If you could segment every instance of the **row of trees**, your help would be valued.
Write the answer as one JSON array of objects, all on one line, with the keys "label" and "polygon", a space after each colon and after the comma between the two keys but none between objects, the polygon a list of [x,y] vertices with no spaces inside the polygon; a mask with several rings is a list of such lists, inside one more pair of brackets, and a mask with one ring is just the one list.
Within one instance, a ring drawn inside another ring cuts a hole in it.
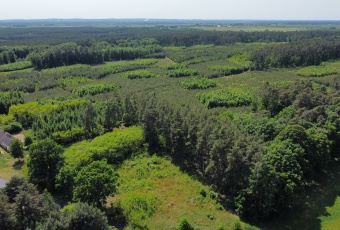
[{"label": "row of trees", "polygon": [[36,68],[39,69],[52,68],[60,66],[71,65],[80,63],[85,64],[98,64],[103,63],[107,61],[114,60],[130,60],[144,57],[151,54],[159,52],[163,49],[157,45],[150,45],[135,47],[115,47],[110,44],[106,42],[97,43],[91,46],[82,46],[72,42],[55,45],[42,50],[38,50],[34,52],[29,55],[29,59]]}]

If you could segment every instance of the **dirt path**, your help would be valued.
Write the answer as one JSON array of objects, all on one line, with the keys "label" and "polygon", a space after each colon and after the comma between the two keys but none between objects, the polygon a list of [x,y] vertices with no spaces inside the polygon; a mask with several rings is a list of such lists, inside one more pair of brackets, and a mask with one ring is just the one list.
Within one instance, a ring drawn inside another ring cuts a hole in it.
[{"label": "dirt path", "polygon": [[175,62],[168,57],[166,57],[166,58],[170,63],[175,64],[177,63]]}]

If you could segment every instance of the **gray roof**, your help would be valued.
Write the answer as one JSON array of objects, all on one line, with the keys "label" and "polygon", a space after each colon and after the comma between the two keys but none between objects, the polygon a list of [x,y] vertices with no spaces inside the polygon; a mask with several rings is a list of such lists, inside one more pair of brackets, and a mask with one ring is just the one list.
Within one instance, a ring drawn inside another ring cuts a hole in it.
[{"label": "gray roof", "polygon": [[3,130],[0,130],[0,145],[8,150],[13,138],[11,134],[8,133]]}]

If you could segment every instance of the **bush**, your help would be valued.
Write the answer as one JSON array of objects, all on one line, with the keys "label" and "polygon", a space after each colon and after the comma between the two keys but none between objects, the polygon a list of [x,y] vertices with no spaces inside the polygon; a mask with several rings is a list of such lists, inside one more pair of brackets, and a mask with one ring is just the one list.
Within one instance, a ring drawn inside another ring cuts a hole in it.
[{"label": "bush", "polygon": [[73,90],[73,93],[77,94],[78,96],[82,97],[88,94],[92,95],[92,96],[97,94],[109,92],[117,90],[119,88],[117,85],[108,83],[103,83],[99,84],[91,84],[82,86],[77,88]]},{"label": "bush", "polygon": [[191,79],[179,82],[179,85],[183,87],[185,89],[206,89],[212,87],[216,87],[217,83],[212,80],[210,80],[206,78],[193,78]]},{"label": "bush", "polygon": [[135,71],[131,71],[123,74],[122,76],[126,78],[132,79],[136,79],[147,78],[155,77],[158,76],[154,73],[148,70],[133,70]]},{"label": "bush", "polygon": [[221,89],[223,90],[217,90],[200,94],[197,95],[197,97],[200,101],[203,104],[207,106],[207,108],[222,107],[234,107],[241,106],[250,105],[252,100],[250,95],[248,93],[240,91],[236,91],[236,90],[232,91]]},{"label": "bush", "polygon": [[323,66],[311,66],[303,68],[302,68],[296,71],[296,74],[300,76],[307,77],[321,77],[329,75],[337,74],[337,69],[331,67]]},{"label": "bush", "polygon": [[30,61],[21,61],[23,62],[18,62],[2,65],[0,67],[0,72],[6,72],[10,71],[21,70],[33,67],[33,66]]},{"label": "bush", "polygon": [[121,205],[123,209],[129,223],[133,228],[142,228],[146,227],[146,222],[148,218],[152,216],[156,209],[156,207],[157,199],[155,195],[149,192],[147,193],[143,193],[131,192],[121,203]]},{"label": "bush", "polygon": [[86,134],[84,129],[80,127],[75,127],[77,128],[72,128],[71,130],[63,131],[56,132],[52,134],[52,139],[58,143],[59,144],[66,145],[84,139],[85,135]]},{"label": "bush", "polygon": [[194,230],[194,229],[190,222],[185,218],[181,218],[179,221],[178,225],[178,229],[181,230]]},{"label": "bush", "polygon": [[17,133],[21,131],[22,129],[22,125],[18,122],[11,122],[9,123],[2,128],[7,132],[12,133]]},{"label": "bush", "polygon": [[194,76],[199,74],[199,72],[197,70],[182,68],[178,69],[176,69],[168,70],[166,74],[169,77],[176,78],[181,77]]},{"label": "bush", "polygon": [[27,146],[31,145],[33,142],[32,138],[30,136],[26,136],[25,139],[24,145]]},{"label": "bush", "polygon": [[217,71],[221,74],[227,76],[229,75],[242,73],[248,70],[249,68],[249,64],[234,64],[232,65],[224,65],[210,66],[208,69],[210,70]]}]

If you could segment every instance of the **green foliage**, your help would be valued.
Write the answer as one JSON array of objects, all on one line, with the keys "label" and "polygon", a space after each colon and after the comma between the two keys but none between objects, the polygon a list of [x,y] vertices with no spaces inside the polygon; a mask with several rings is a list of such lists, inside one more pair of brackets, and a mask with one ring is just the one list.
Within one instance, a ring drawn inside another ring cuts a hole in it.
[{"label": "green foliage", "polygon": [[75,183],[73,193],[73,200],[77,202],[85,202],[99,208],[106,203],[106,198],[110,195],[112,196],[115,189],[117,178],[111,166],[106,163],[106,161],[95,161],[90,164],[82,168],[78,173],[75,179]]},{"label": "green foliage", "polygon": [[86,137],[86,133],[84,129],[81,127],[75,127],[77,128],[72,128],[68,130],[64,131],[60,131],[53,133],[51,138],[56,142],[59,144],[65,145],[70,144],[83,139]]},{"label": "green foliage", "polygon": [[233,63],[244,63],[248,61],[249,61],[250,57],[249,53],[239,53],[241,54],[236,54],[232,56],[229,59],[228,57],[228,61],[232,62]]},{"label": "green foliage", "polygon": [[76,108],[80,108],[88,103],[88,101],[84,99],[66,99],[64,100],[51,100],[43,102],[29,102],[24,104],[12,105],[9,110],[9,116],[13,117],[25,127],[30,126],[33,122],[35,116],[40,115],[45,115],[53,113],[57,111],[72,110]]},{"label": "green foliage", "polygon": [[[60,103],[58,107],[58,112],[53,112],[46,114],[39,114],[35,115],[33,120],[32,127],[34,134],[37,139],[44,139],[48,137],[52,138],[56,140],[60,141],[60,143],[69,143],[76,140],[80,140],[86,135],[81,135],[79,128],[83,126],[82,116],[89,101],[83,100],[78,101],[72,101]],[[55,104],[58,102],[52,102],[49,102]],[[71,138],[68,140],[65,138]]]},{"label": "green foliage", "polygon": [[83,162],[88,162],[89,159],[97,159],[95,160],[107,159],[109,163],[118,163],[130,156],[130,155],[138,153],[140,147],[143,142],[143,134],[141,128],[133,126],[123,129],[116,129],[111,132],[95,138],[91,141],[83,141],[79,143],[72,146],[65,151],[66,161],[72,165],[79,165]]},{"label": "green foliage", "polygon": [[93,95],[114,91],[116,91],[119,87],[119,86],[109,83],[102,83],[100,84],[91,84],[78,87],[73,90],[73,93],[77,94],[78,96],[82,97],[88,94]]},{"label": "green foliage", "polygon": [[235,221],[233,224],[233,229],[236,230],[242,230],[242,227],[240,222],[239,221]]},{"label": "green foliage", "polygon": [[16,138],[14,138],[11,143],[10,148],[10,153],[13,158],[23,158],[23,155],[22,144],[20,140]]},{"label": "green foliage", "polygon": [[1,190],[0,192],[0,203],[1,207],[0,212],[0,229],[7,229],[12,230],[19,229],[19,224],[16,217],[15,212],[15,206],[12,204],[8,202],[8,198]]},{"label": "green foliage", "polygon": [[52,196],[48,192],[40,193],[34,185],[29,183],[23,178],[13,177],[6,185],[3,191],[0,191],[0,203],[2,208],[0,210],[0,228],[3,229],[13,230],[22,229],[33,229],[42,230],[49,229],[53,230],[92,229],[99,230],[110,229],[106,215],[98,209],[86,203],[78,203],[66,205],[61,211],[59,206],[54,201]]},{"label": "green foliage", "polygon": [[100,73],[99,77],[97,78],[101,78],[110,74],[112,74],[124,72],[132,70],[143,69],[147,67],[151,66],[157,63],[159,61],[156,59],[135,59],[137,60],[123,61],[110,62],[103,64],[105,65],[101,65],[94,67],[95,71]]},{"label": "green foliage", "polygon": [[300,76],[307,77],[321,77],[329,75],[333,75],[338,73],[337,69],[335,68],[330,67],[326,66],[311,66],[303,68],[302,68],[296,71],[296,74]]},{"label": "green foliage", "polygon": [[252,101],[251,97],[248,93],[240,91],[234,90],[227,90],[221,89],[223,90],[218,90],[202,93],[197,95],[197,97],[201,103],[205,105],[207,108],[222,107],[234,107],[241,106],[250,105],[251,101]]},{"label": "green foliage", "polygon": [[61,169],[57,179],[58,189],[65,191],[70,196],[74,185],[74,180],[78,172],[82,167],[91,163],[92,161],[105,159],[111,164],[118,164],[133,154],[137,154],[140,150],[143,140],[143,134],[141,128],[133,126],[123,129],[114,129],[114,131],[95,138],[91,141],[83,141],[73,145],[66,150],[64,154],[65,158],[65,164]]},{"label": "green foliage", "polygon": [[4,192],[5,192],[8,198],[9,202],[13,203],[15,201],[15,197],[17,196],[20,191],[20,189],[24,188],[28,186],[28,184],[27,180],[23,177],[14,176],[6,183],[6,187],[4,188]]},{"label": "green foliage", "polygon": [[249,64],[244,64],[236,63],[238,64],[229,65],[225,65],[211,66],[207,69],[211,70],[216,71],[223,75],[227,76],[229,75],[238,74],[248,70],[249,68]]},{"label": "green foliage", "polygon": [[167,70],[169,70],[182,69],[186,69],[187,67],[187,65],[182,63],[183,64],[170,64],[163,67]]},{"label": "green foliage", "polygon": [[207,79],[208,78],[193,78],[191,79],[179,82],[179,85],[186,89],[206,89],[212,87],[216,87],[216,85],[217,85],[215,81]]},{"label": "green foliage", "polygon": [[167,71],[166,76],[169,77],[173,78],[184,77],[199,75],[199,72],[197,70],[191,69],[181,68],[177,68],[179,69],[171,69]]},{"label": "green foliage", "polygon": [[73,64],[75,65],[64,66],[53,68],[45,69],[40,72],[43,74],[56,74],[61,73],[70,74],[72,70],[90,70],[91,66],[90,65],[82,64]]},{"label": "green foliage", "polygon": [[135,71],[130,71],[123,74],[121,75],[125,78],[134,79],[149,78],[158,76],[154,73],[148,70],[133,70]]},{"label": "green foliage", "polygon": [[63,151],[62,147],[50,139],[44,139],[36,142],[31,145],[29,150],[30,156],[29,160],[27,164],[29,181],[37,185],[41,188],[46,188],[50,191],[54,191],[55,185],[56,175],[58,174],[59,170],[63,164],[64,160],[62,155]]},{"label": "green foliage", "polygon": [[190,222],[185,218],[181,218],[179,221],[178,225],[178,229],[181,230],[194,230],[194,229]]},{"label": "green foliage", "polygon": [[328,38],[330,39],[308,39],[300,40],[295,42],[291,42],[280,44],[274,44],[253,52],[250,59],[254,62],[254,69],[262,70],[271,67],[281,67],[312,66],[316,66],[320,64],[325,61],[338,59],[340,57],[338,51],[340,48],[340,41],[337,39]]},{"label": "green foliage", "polygon": [[7,122],[7,124],[3,126],[2,125],[2,129],[6,131],[6,132],[13,133],[17,133],[21,131],[22,129],[22,125],[18,122],[12,121],[14,122]]},{"label": "green foliage", "polygon": [[81,83],[85,83],[91,81],[91,79],[87,77],[83,76],[70,76],[72,77],[62,78],[58,79],[58,83],[63,87],[65,87],[71,85],[76,85]]},{"label": "green foliage", "polygon": [[248,216],[252,215],[258,217],[267,217],[274,212],[279,212],[285,210],[289,205],[299,201],[299,200],[303,194],[305,183],[303,177],[303,168],[305,164],[305,158],[304,160],[305,151],[300,145],[292,143],[291,139],[285,141],[273,143],[269,147],[263,161],[256,164],[250,177],[249,187],[241,192],[241,195],[236,200],[236,204],[238,213],[243,216]]},{"label": "green foliage", "polygon": [[32,124],[33,120],[33,116],[39,114],[47,114],[55,111],[58,110],[58,106],[54,104],[40,104],[37,102],[29,102],[24,104],[12,105],[9,110],[9,115],[14,116],[17,121],[21,123],[24,127],[26,127]]},{"label": "green foliage", "polygon": [[10,106],[18,104],[22,104],[24,102],[23,97],[23,93],[16,91],[11,91],[9,92],[0,92],[0,114],[7,114]]},{"label": "green foliage", "polygon": [[144,193],[131,192],[127,194],[126,199],[122,200],[120,204],[123,209],[128,222],[133,228],[143,228],[147,227],[146,223],[147,219],[153,215],[156,209],[157,205],[157,198],[155,194],[151,192],[145,193]]},{"label": "green foliage", "polygon": [[15,122],[15,120],[14,116],[10,115],[0,115],[0,124],[4,124],[4,125],[8,124],[12,122]]},{"label": "green foliage", "polygon": [[33,142],[33,140],[31,136],[26,135],[25,138],[24,145],[26,146],[30,146]]},{"label": "green foliage", "polygon": [[1,218],[0,223],[0,228],[13,230],[20,229],[38,229],[39,223],[45,222],[48,218],[50,214],[59,212],[59,206],[56,204],[54,202],[50,195],[44,194],[39,194],[38,190],[34,185],[29,183],[23,178],[14,177],[6,184],[3,194],[0,190],[0,201],[2,209],[0,211]]},{"label": "green foliage", "polygon": [[109,229],[108,220],[104,213],[97,208],[94,207],[86,203],[82,203],[78,203],[69,205],[64,207],[62,211],[66,216],[66,225],[65,229],[69,230],[74,229],[85,230],[89,229],[98,230],[107,230]]},{"label": "green foliage", "polygon": [[18,62],[2,65],[0,65],[0,72],[6,72],[10,71],[21,70],[33,67],[32,63],[29,61],[21,61],[23,62]]}]

